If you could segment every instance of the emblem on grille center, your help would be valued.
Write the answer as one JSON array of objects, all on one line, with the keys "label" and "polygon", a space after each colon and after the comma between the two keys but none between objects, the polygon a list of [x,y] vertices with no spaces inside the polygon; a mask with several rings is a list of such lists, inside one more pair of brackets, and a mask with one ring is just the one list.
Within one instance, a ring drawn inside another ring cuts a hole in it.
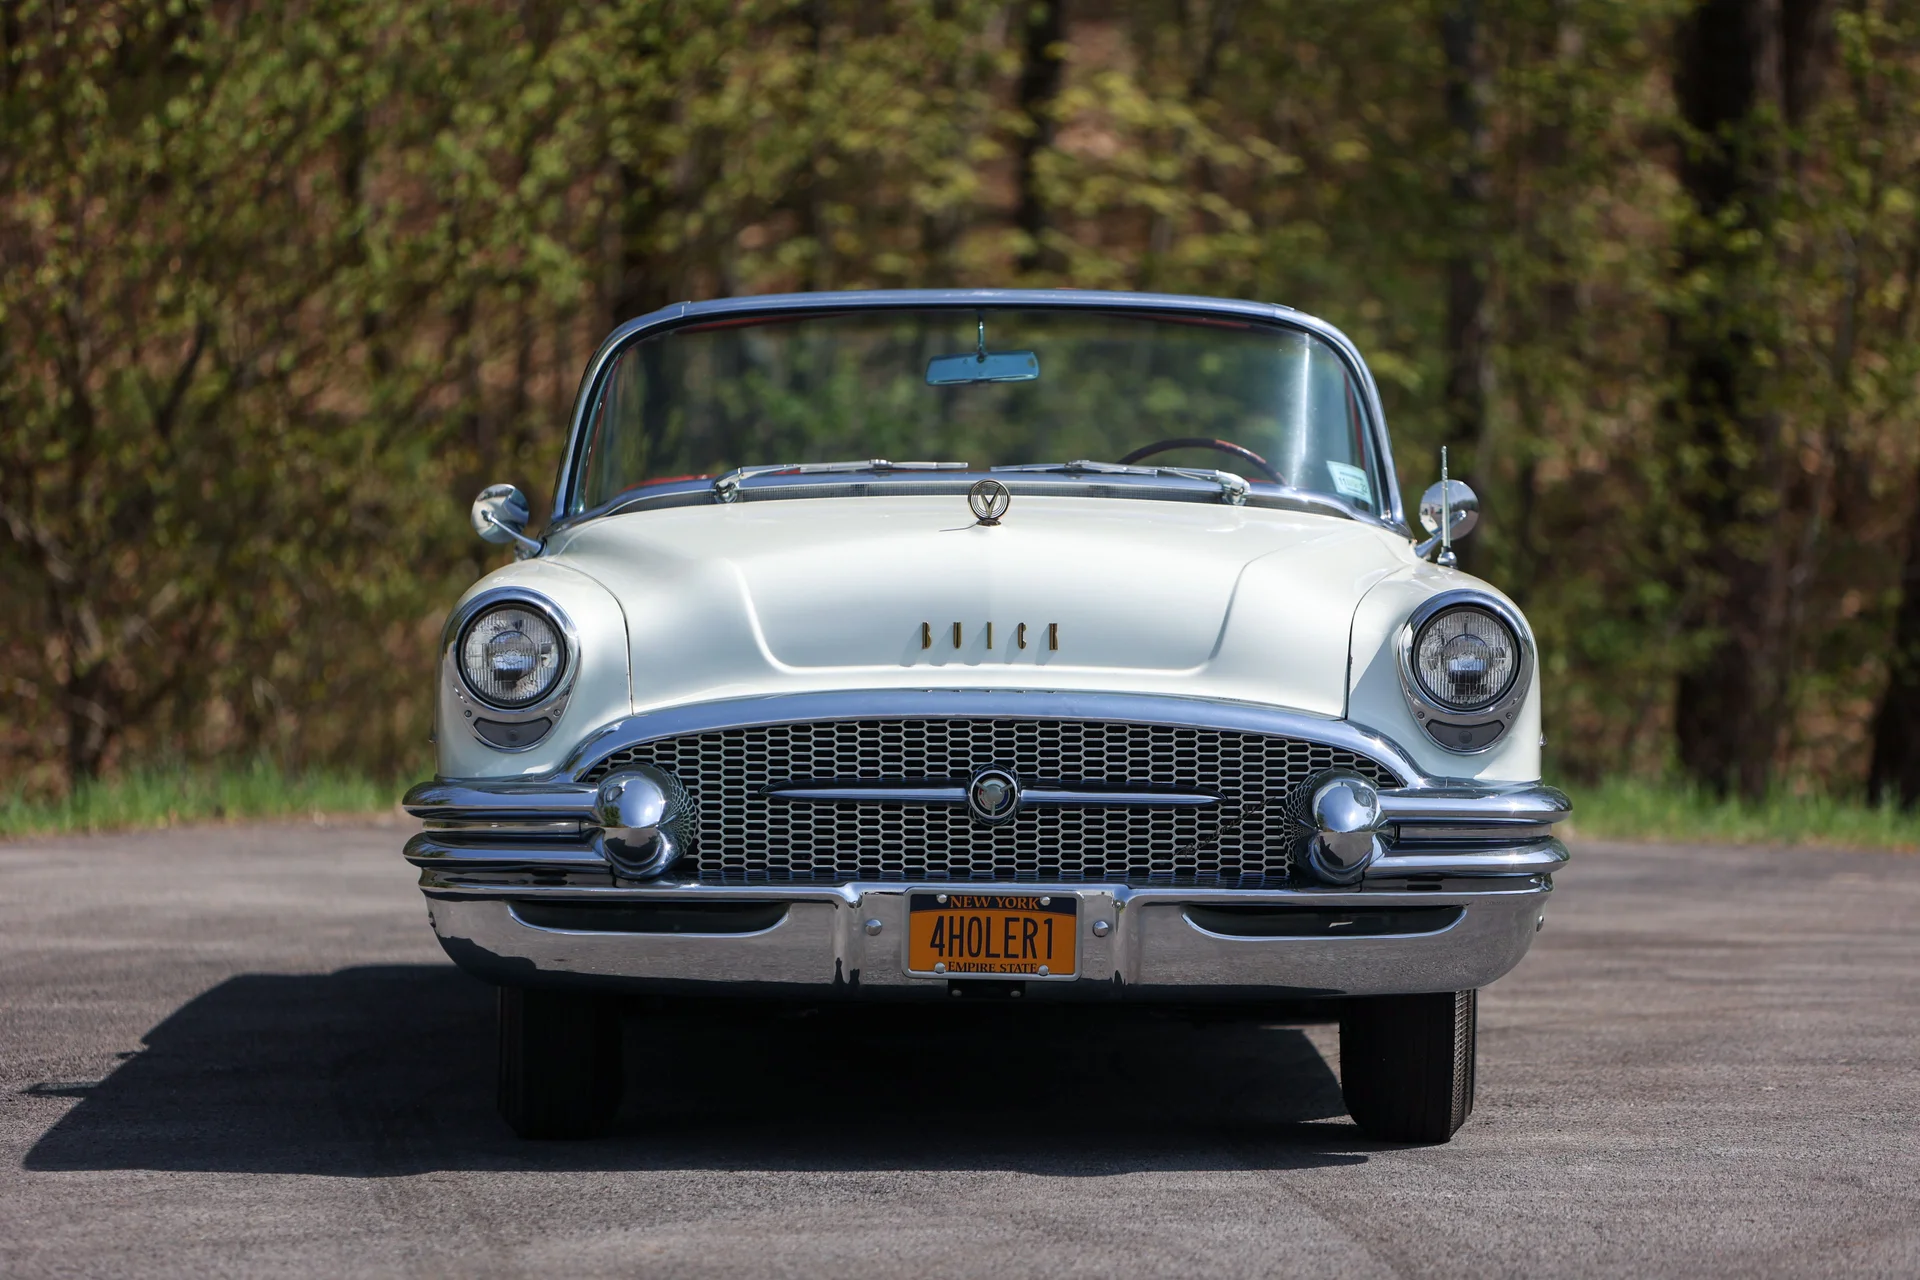
[{"label": "emblem on grille center", "polygon": [[995,767],[978,771],[969,782],[966,793],[968,808],[976,820],[988,824],[996,824],[1012,818],[1020,806],[1021,794],[1017,779],[1007,771]]}]

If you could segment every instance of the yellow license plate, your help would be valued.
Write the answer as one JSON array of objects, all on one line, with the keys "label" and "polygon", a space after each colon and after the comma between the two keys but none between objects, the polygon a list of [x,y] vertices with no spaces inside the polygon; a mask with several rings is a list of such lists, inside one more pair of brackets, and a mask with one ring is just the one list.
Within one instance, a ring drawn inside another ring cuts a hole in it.
[{"label": "yellow license plate", "polygon": [[1076,972],[1077,898],[1071,894],[1033,895],[987,893],[929,892],[910,894],[908,961],[909,972],[939,976],[1067,976]]}]

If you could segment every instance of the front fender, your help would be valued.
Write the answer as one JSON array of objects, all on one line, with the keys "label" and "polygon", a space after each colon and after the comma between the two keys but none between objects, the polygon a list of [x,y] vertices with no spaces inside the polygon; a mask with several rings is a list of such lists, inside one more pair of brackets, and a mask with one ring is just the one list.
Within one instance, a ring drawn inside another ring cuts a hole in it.
[{"label": "front fender", "polygon": [[[1414,716],[1403,690],[1399,667],[1399,643],[1409,615],[1428,598],[1445,590],[1469,589],[1483,592],[1519,610],[1501,591],[1469,575],[1422,562],[1395,572],[1373,586],[1356,607],[1352,628],[1349,685],[1349,718],[1394,740],[1430,775],[1446,778],[1526,782],[1539,780],[1541,771],[1540,664],[1537,653],[1529,676],[1530,686],[1509,729],[1491,748],[1477,754],[1459,754],[1438,746]],[[1529,626],[1524,642],[1535,643]]]},{"label": "front fender", "polygon": [[481,592],[502,587],[517,587],[551,600],[574,626],[578,644],[571,695],[549,734],[534,747],[518,752],[501,751],[477,740],[466,721],[472,703],[463,703],[452,666],[445,659],[449,635],[436,655],[435,738],[440,777],[504,778],[552,772],[591,728],[631,710],[629,643],[623,610],[615,596],[591,577],[548,557],[517,562],[482,578],[464,593],[454,613]]}]

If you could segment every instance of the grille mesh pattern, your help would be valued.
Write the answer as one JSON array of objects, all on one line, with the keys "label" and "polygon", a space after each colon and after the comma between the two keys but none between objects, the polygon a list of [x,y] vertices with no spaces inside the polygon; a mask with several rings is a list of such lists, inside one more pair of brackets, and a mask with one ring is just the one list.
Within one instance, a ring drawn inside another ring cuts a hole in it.
[{"label": "grille mesh pattern", "polygon": [[[1096,721],[997,719],[838,720],[721,730],[658,740],[621,749],[588,771],[587,782],[642,762],[670,770],[688,787],[698,807],[698,833],[680,871],[711,883],[843,882],[848,880],[1113,882],[1254,887],[1286,880],[1298,828],[1288,816],[1300,784],[1328,767],[1350,768],[1383,787],[1399,785],[1390,770],[1350,751],[1294,738],[1215,730]],[[1215,794],[1222,802],[1206,809],[1032,806],[997,827],[980,824],[960,805],[771,799],[762,790],[782,783],[930,782],[959,784],[989,765],[1011,770],[1025,785],[1169,788]]]}]

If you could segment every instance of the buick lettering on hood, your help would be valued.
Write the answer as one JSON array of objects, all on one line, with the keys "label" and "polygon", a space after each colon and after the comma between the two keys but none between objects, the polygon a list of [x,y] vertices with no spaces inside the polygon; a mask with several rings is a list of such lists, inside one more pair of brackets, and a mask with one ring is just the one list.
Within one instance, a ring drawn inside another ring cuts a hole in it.
[{"label": "buick lettering on hood", "polygon": [[1375,383],[1356,348],[1333,327],[1280,305],[1163,295],[981,290],[801,294],[675,305],[617,328],[587,367],[543,536],[529,536],[529,502],[509,484],[483,490],[471,513],[479,537],[518,548],[517,561],[474,584],[449,615],[437,672],[437,776],[405,797],[423,829],[406,844],[438,936],[453,961],[499,988],[500,1110],[524,1137],[577,1137],[602,1130],[621,1099],[621,1018],[639,994],[719,1003],[742,995],[807,1003],[985,999],[1128,1003],[1338,1020],[1342,1087],[1354,1122],[1382,1141],[1445,1142],[1473,1108],[1477,991],[1518,964],[1543,921],[1569,801],[1542,781],[1539,670],[1529,624],[1506,595],[1457,569],[1453,545],[1478,518],[1472,490],[1442,473],[1408,523]]}]

